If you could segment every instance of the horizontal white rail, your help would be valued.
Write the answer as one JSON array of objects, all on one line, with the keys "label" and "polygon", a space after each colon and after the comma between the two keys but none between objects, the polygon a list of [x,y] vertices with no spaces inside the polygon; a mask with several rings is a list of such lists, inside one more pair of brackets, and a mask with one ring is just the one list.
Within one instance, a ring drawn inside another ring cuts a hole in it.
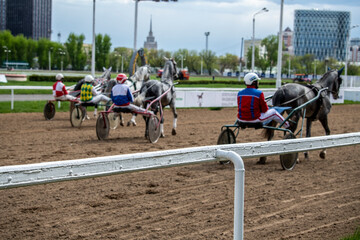
[{"label": "horizontal white rail", "polygon": [[216,155],[216,150],[234,151],[244,159],[265,156],[329,148],[360,144],[360,132],[353,133],[307,138],[250,143],[241,144],[221,145],[187,148],[163,151],[141,153],[82,159],[31,164],[25,165],[6,166],[0,167],[0,189],[31,185],[93,177],[110,175],[157,168],[170,167],[180,165],[219,160]]}]

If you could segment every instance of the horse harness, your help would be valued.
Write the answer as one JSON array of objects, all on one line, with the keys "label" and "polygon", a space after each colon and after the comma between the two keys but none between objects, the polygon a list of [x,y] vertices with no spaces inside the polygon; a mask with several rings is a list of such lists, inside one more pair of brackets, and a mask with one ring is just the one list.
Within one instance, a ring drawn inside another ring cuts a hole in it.
[{"label": "horse harness", "polygon": [[[315,97],[322,88],[323,90],[323,88],[320,84],[316,83],[315,84],[305,85],[309,90],[303,94],[295,98],[281,104],[279,105],[282,106],[283,106],[295,101],[301,98],[310,92],[313,92],[315,95]],[[326,93],[322,93],[315,103],[317,103],[316,108],[314,112],[309,118],[310,119],[313,121],[317,118],[316,117],[320,110],[321,106],[323,102],[323,99],[326,95]]]}]

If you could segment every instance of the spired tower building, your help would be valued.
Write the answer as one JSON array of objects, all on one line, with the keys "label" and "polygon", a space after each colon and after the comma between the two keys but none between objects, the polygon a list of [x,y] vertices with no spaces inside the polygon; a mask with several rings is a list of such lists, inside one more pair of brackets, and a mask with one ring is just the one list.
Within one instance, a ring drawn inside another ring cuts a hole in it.
[{"label": "spired tower building", "polygon": [[144,48],[149,49],[147,50],[153,49],[157,50],[157,42],[155,41],[155,37],[153,36],[152,27],[152,18],[151,16],[150,25],[150,29],[148,37],[147,35],[147,39],[144,43]]}]

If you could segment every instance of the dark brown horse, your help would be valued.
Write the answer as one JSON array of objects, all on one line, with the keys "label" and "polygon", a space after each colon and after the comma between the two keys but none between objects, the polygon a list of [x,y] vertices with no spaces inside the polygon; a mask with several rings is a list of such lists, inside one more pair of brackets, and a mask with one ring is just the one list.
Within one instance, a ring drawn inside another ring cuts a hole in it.
[{"label": "dark brown horse", "polygon": [[[328,115],[331,109],[330,94],[336,99],[339,97],[339,91],[342,80],[340,76],[343,70],[343,68],[338,71],[336,70],[331,70],[324,74],[321,79],[312,85],[304,85],[293,83],[284,85],[277,90],[273,96],[272,103],[275,106],[288,106],[293,109],[307,102],[317,96],[317,94],[320,89],[327,88],[327,91],[324,91],[319,99],[308,105],[303,109],[295,113],[290,120],[290,129],[293,133],[297,128],[298,121],[303,114],[303,111],[306,111],[305,117],[306,119],[306,137],[311,137],[311,126],[313,121],[319,120],[324,128],[326,135],[330,135],[330,130],[328,124]],[[274,134],[273,130],[269,129],[265,129],[265,135],[270,141]],[[320,158],[325,158],[326,150],[322,150],[320,154]],[[266,157],[260,159],[259,163],[265,164]],[[308,153],[305,151],[305,159],[308,159]]]}]

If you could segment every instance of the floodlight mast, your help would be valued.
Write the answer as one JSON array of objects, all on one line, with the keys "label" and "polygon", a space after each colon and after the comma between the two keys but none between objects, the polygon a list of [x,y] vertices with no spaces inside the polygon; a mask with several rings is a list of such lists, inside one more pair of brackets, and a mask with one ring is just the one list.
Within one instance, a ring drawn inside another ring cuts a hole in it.
[{"label": "floodlight mast", "polygon": [[264,12],[268,12],[269,10],[265,7],[260,10],[261,11],[256,12],[253,16],[253,28],[252,45],[252,57],[251,68],[252,72],[254,72],[255,62],[255,17],[256,15]]}]

